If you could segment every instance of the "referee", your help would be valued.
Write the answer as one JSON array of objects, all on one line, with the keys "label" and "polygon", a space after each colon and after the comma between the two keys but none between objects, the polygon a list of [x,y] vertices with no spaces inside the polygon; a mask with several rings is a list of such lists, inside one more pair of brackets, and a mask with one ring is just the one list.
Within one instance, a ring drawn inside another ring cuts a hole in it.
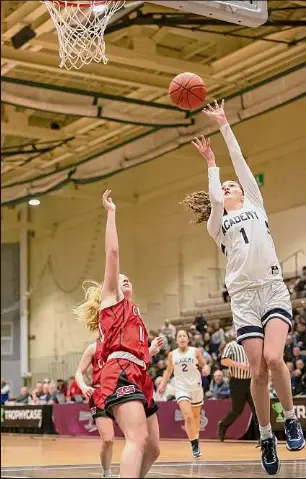
[{"label": "referee", "polygon": [[232,407],[225,418],[218,423],[218,433],[220,441],[224,441],[227,429],[238,417],[243,412],[246,401],[249,404],[255,421],[257,424],[257,420],[255,408],[250,390],[251,375],[250,373],[248,360],[243,348],[234,340],[226,345],[221,358],[221,364],[224,366],[229,368],[229,383],[231,391],[231,397]]}]

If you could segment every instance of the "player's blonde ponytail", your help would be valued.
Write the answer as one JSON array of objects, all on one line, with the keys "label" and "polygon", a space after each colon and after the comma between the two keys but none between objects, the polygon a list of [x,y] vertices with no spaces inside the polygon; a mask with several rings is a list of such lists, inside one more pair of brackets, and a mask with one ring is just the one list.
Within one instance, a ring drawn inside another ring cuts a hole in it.
[{"label": "player's blonde ponytail", "polygon": [[208,221],[211,211],[211,203],[208,192],[203,191],[198,191],[191,193],[187,194],[183,200],[182,200],[181,204],[183,204],[185,208],[191,210],[195,214],[196,218],[193,222],[196,223],[200,223]]},{"label": "player's blonde ponytail", "polygon": [[79,321],[86,323],[87,327],[90,332],[94,332],[98,330],[99,313],[100,309],[101,299],[101,294],[102,284],[92,281],[84,281],[82,285],[85,292],[85,300],[73,309],[73,311]]}]

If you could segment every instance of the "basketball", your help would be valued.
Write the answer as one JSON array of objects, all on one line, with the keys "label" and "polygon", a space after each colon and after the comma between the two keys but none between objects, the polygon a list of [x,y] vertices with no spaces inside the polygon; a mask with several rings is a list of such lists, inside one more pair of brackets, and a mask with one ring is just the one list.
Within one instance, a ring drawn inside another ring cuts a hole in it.
[{"label": "basketball", "polygon": [[207,91],[207,87],[202,78],[197,75],[193,73],[188,72],[184,72],[176,76],[170,83],[168,92],[171,99],[172,103],[181,109],[186,110],[192,110],[200,107],[204,102],[206,98]]}]

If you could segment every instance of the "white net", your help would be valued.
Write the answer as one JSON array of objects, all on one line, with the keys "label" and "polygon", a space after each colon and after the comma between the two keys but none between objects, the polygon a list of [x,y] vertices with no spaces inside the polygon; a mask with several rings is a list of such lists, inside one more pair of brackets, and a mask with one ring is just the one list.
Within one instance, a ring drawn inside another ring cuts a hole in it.
[{"label": "white net", "polygon": [[125,1],[80,1],[68,2],[70,1],[43,0],[56,27],[59,42],[60,68],[64,67],[69,70],[73,68],[79,69],[84,65],[94,62],[108,64],[108,59],[105,53],[105,46],[104,35],[107,24],[115,12],[124,6]]}]

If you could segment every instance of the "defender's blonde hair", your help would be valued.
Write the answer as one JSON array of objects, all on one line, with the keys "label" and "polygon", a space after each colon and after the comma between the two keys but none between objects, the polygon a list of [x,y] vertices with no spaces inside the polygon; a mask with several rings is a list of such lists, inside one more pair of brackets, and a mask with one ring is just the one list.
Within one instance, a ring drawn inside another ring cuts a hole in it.
[{"label": "defender's blonde hair", "polygon": [[94,332],[98,330],[99,314],[101,302],[101,297],[102,285],[94,281],[84,281],[82,285],[83,289],[85,292],[85,300],[73,309],[73,311],[79,321],[86,323],[87,327],[90,332]]},{"label": "defender's blonde hair", "polygon": [[203,191],[198,191],[191,193],[187,194],[183,200],[182,200],[181,204],[183,204],[185,208],[190,210],[196,215],[196,219],[193,222],[198,224],[203,222],[208,221],[211,211],[211,203],[208,192]]}]

